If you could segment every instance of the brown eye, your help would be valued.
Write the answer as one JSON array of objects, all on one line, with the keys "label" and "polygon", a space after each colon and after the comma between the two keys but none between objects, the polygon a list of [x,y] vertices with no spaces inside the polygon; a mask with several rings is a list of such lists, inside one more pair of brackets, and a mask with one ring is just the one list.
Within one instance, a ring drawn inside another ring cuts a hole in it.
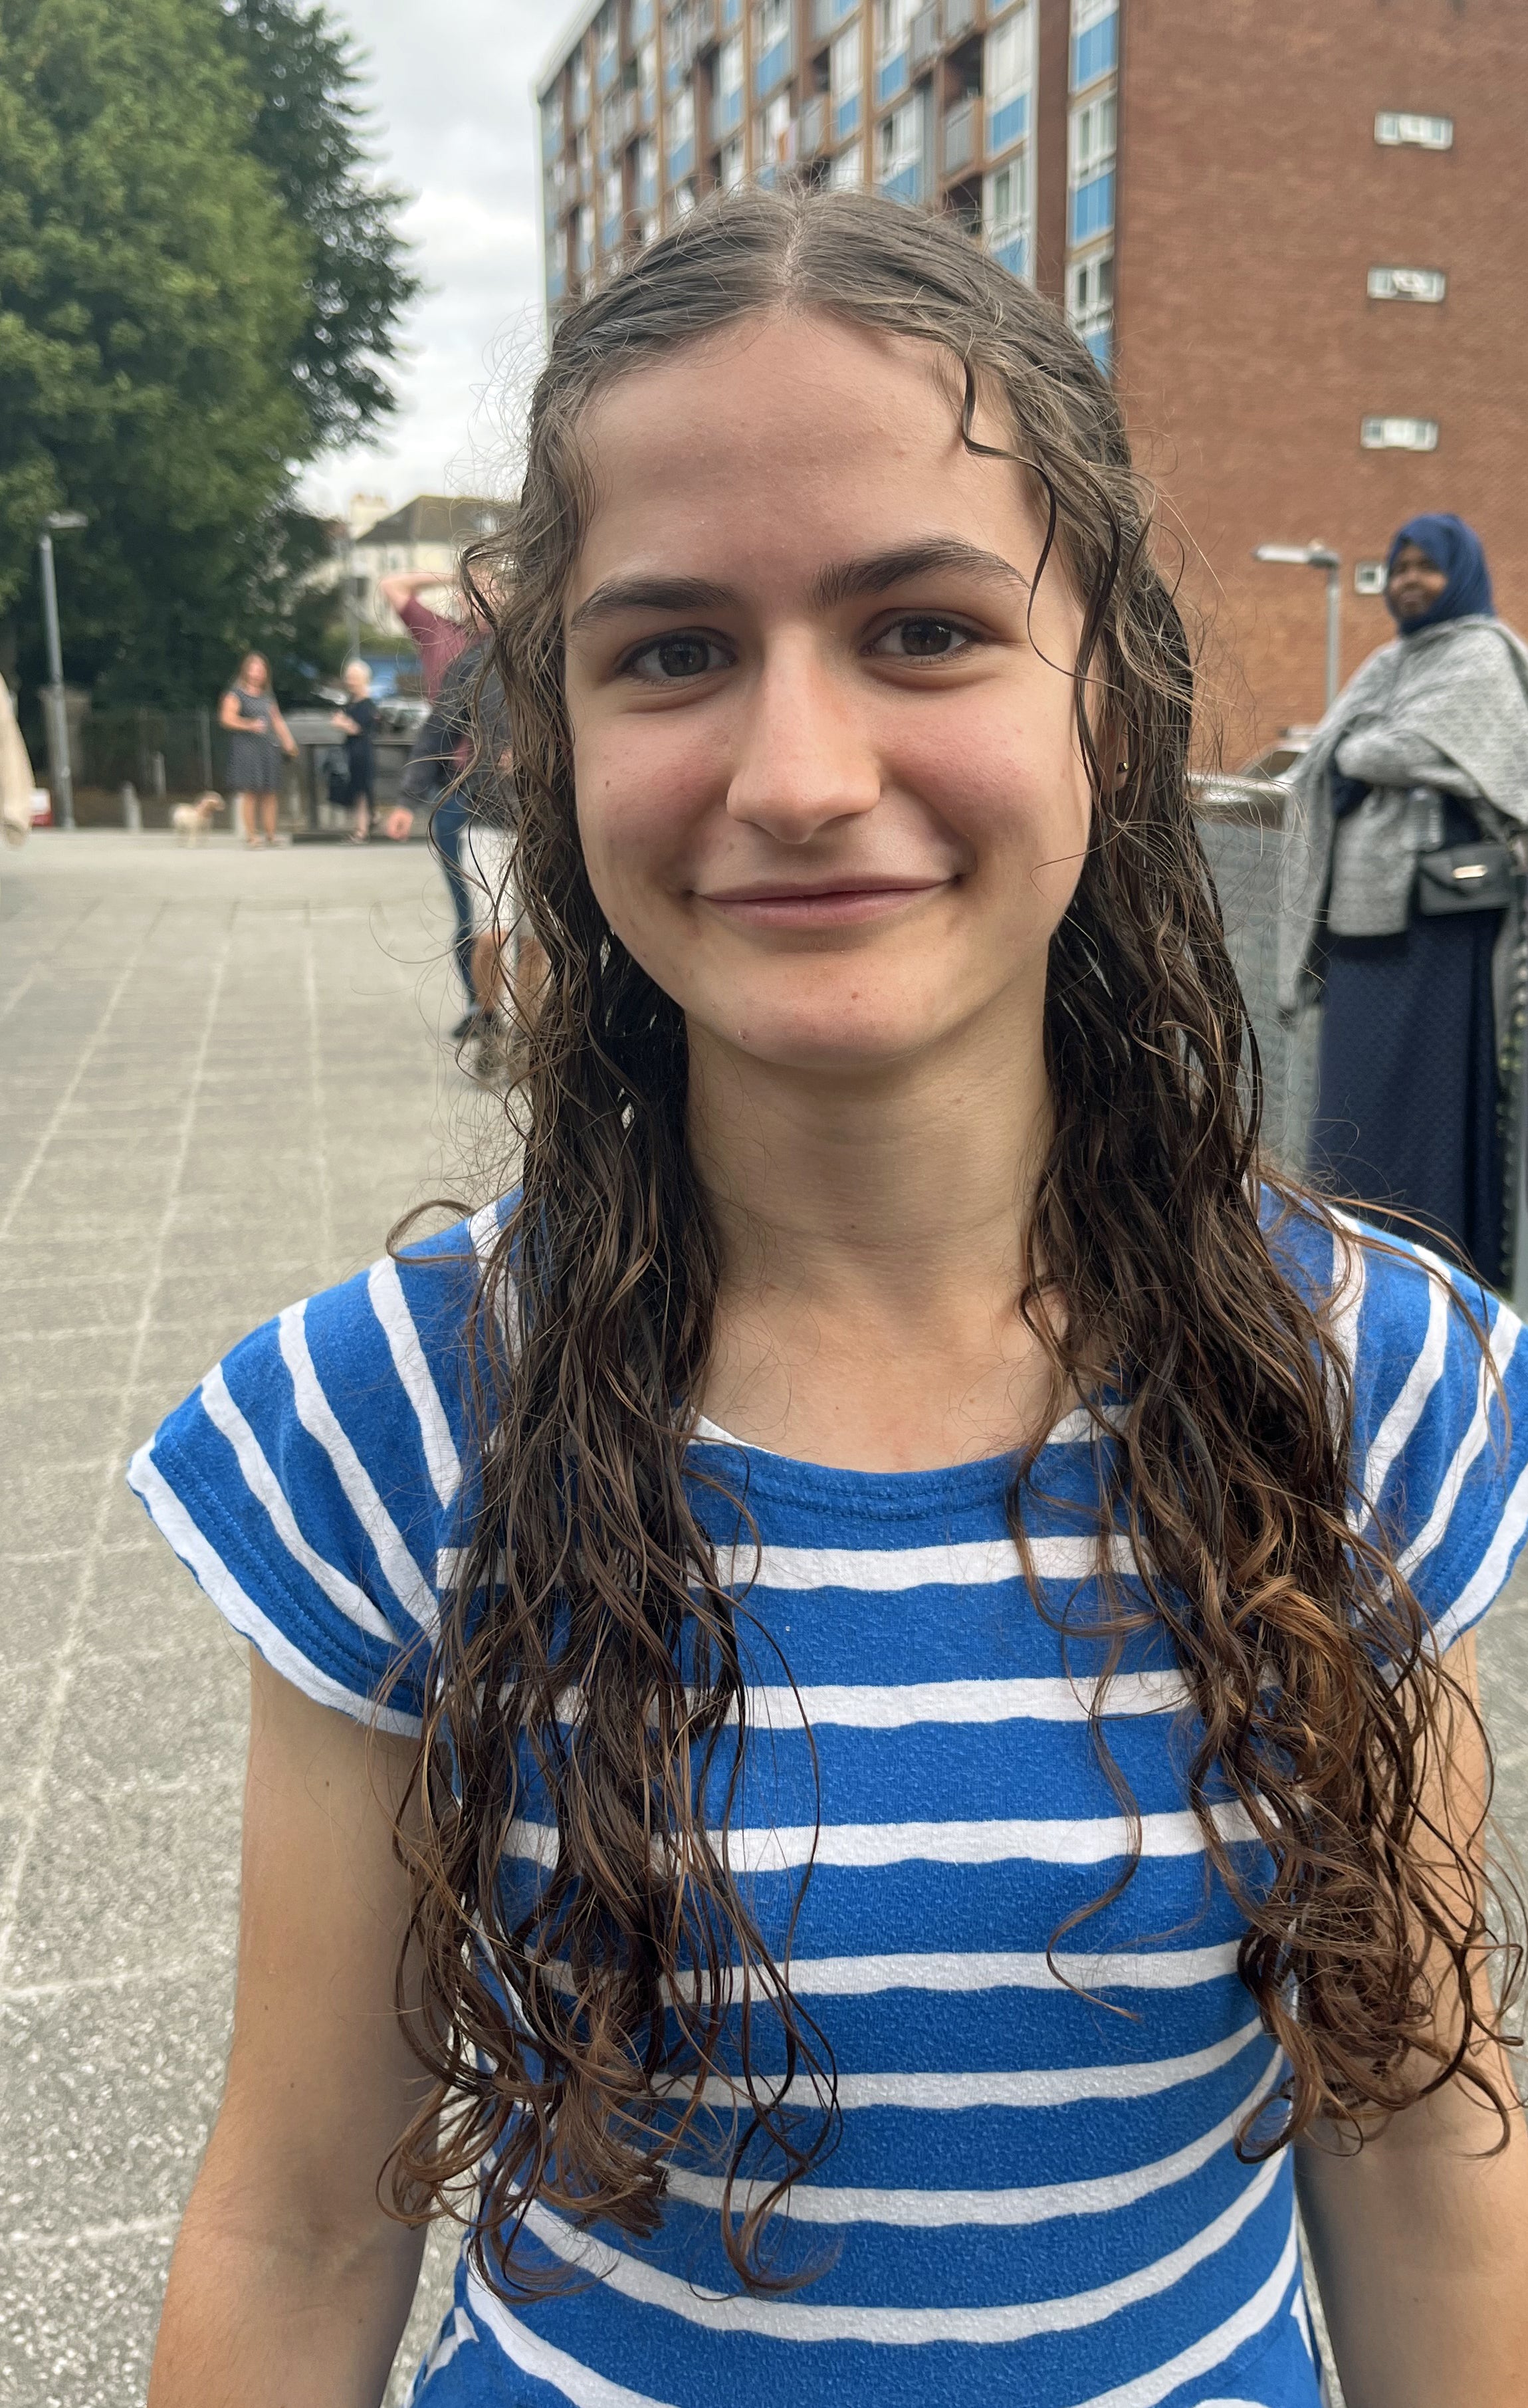
[{"label": "brown eye", "polygon": [[897,622],[878,639],[872,650],[883,655],[922,660],[950,659],[970,647],[973,638],[952,623],[932,616],[912,616]]},{"label": "brown eye", "polygon": [[714,640],[700,635],[678,631],[649,644],[629,659],[628,672],[649,682],[663,683],[690,681],[707,673],[725,661],[722,650]]}]

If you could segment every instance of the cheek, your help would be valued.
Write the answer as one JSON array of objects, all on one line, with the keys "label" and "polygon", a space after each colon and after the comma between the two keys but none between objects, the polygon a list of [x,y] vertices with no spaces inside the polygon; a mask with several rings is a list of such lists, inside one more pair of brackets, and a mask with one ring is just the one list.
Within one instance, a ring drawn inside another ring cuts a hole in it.
[{"label": "cheek", "polygon": [[1016,707],[1011,696],[968,692],[947,712],[924,714],[911,724],[897,749],[899,776],[915,792],[1007,880],[1016,873],[1043,877],[1047,892],[1057,881],[1068,895],[1088,841],[1092,808],[1087,779],[1071,720],[1069,685],[1065,709]]}]

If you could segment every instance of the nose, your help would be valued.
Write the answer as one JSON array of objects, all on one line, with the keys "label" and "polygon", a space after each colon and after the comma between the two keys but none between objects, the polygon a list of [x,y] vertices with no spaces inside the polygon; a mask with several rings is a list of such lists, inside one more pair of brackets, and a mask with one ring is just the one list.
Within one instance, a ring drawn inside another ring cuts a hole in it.
[{"label": "nose", "polygon": [[778,642],[766,654],[750,696],[726,802],[729,816],[759,827],[781,843],[804,844],[835,821],[868,813],[881,798],[880,769],[850,691],[807,637]]}]

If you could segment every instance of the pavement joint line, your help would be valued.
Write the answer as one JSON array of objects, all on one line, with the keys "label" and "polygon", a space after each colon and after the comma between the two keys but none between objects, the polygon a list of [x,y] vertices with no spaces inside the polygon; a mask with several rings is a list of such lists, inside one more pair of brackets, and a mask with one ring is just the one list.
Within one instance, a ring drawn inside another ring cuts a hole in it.
[{"label": "pavement joint line", "polygon": [[56,1132],[66,1116],[88,1068],[102,1045],[119,1002],[146,951],[164,908],[161,905],[150,916],[112,986],[93,1033],[79,1057],[42,1133],[11,1194],[8,1204],[0,1218],[0,1242],[9,1234],[10,1226],[42,1165]]},{"label": "pavement joint line", "polygon": [[[66,1707],[94,1565],[104,1551],[107,1517],[117,1491],[103,1480],[93,1532],[85,1549],[54,1663],[54,1676],[36,1726],[36,1754],[21,1813],[20,1837],[0,1887],[0,1984],[3,1987],[17,1931],[21,1891],[41,1821],[48,1783]],[[193,1131],[234,933],[233,920],[226,921],[212,974],[205,984],[202,1030],[188,1082],[171,1165],[170,1190],[146,1268],[141,1307],[117,1419],[111,1454],[121,1457],[128,1438],[129,1403],[154,1320],[154,1308],[164,1278],[166,1248]],[[147,934],[113,992],[119,996],[148,942]],[[84,1059],[101,1039],[99,1027]],[[79,1082],[78,1068],[68,1092]]]},{"label": "pavement joint line", "polygon": [[173,1960],[164,1965],[130,1968],[101,1975],[65,1977],[0,1988],[0,2011],[55,2000],[183,1981],[202,1981],[210,1973],[234,1967],[236,1959],[234,1948],[210,1947],[192,1960]]}]

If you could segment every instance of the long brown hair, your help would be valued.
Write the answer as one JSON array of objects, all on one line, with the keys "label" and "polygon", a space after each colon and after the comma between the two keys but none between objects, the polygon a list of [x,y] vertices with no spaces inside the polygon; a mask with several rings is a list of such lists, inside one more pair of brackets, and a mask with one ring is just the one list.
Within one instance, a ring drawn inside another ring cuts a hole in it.
[{"label": "long brown hair", "polygon": [[[581,423],[609,383],[753,312],[807,311],[931,344],[947,361],[968,444],[979,394],[1004,422],[1047,526],[1045,559],[1083,604],[1075,719],[1093,787],[1093,835],[1075,898],[1052,942],[1045,1026],[1056,1125],[1035,1210],[1022,1308],[1050,1356],[1055,1395],[1082,1394],[1104,1433],[1107,1398],[1129,1400],[1099,1458],[1101,1525],[1129,1531],[1154,1618],[1169,1631],[1197,1713],[1186,1784],[1210,1861],[1246,1916],[1239,1971],[1291,2066],[1282,2125],[1243,2134],[1245,2151],[1267,2151],[1332,2118],[1352,2135],[1424,2086],[1463,2069],[1480,2032],[1475,1837],[1429,1826],[1422,1786],[1466,1700],[1429,1651],[1424,1618],[1379,1528],[1352,1514],[1350,1373],[1331,1314],[1281,1271],[1258,1213],[1260,1068],[1189,801],[1192,665],[1110,385],[1056,311],[950,224],[859,195],[746,192],[702,209],[559,323],[533,400],[523,488],[510,532],[468,566],[479,587],[491,573],[518,789],[517,884],[550,969],[524,1044],[522,1186],[483,1270],[468,1347],[481,1489],[431,1669],[411,1866],[423,2008],[409,2023],[435,2089],[393,2162],[394,2200],[406,2213],[449,2212],[464,2176],[483,2180],[473,2247],[490,2281],[514,2287],[513,2240],[532,2198],[643,2234],[656,2225],[674,2152],[708,2143],[727,2169],[721,2234],[746,2284],[774,2284],[764,2223],[835,2136],[832,2057],[761,1934],[702,1791],[735,1785],[748,1738],[747,1608],[729,1593],[686,1484],[686,1446],[711,1346],[718,1247],[687,1146],[683,1017],[630,956],[595,903],[580,855],[563,674],[563,601],[593,503]],[[534,1904],[510,1909],[501,1853],[530,1778],[557,1836]],[[1238,1799],[1266,1847],[1266,1877],[1245,1879],[1211,1809]],[[1103,1628],[1117,1653],[1138,1622],[1105,1572]],[[1023,1555],[1020,1461],[1009,1521]],[[773,2182],[740,2186],[764,2150]]]}]

